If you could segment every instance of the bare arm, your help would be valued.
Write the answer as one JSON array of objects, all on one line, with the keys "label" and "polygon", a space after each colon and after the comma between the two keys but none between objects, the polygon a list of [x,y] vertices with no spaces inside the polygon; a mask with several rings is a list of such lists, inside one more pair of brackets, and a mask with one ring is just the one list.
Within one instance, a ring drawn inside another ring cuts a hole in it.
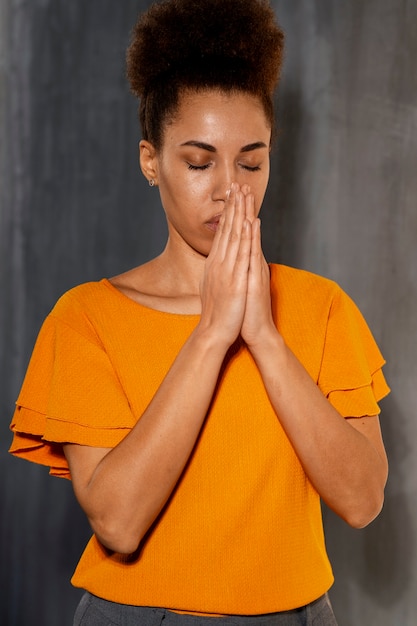
[{"label": "bare arm", "polygon": [[66,445],[64,450],[68,460],[76,496],[87,515],[94,531],[105,546],[117,552],[130,553],[136,549],[141,539],[163,507],[175,486],[192,451],[206,415],[226,351],[239,334],[244,314],[250,253],[250,225],[245,219],[244,195],[232,191],[208,259],[201,289],[202,309],[200,323],[184,345],[150,404],[128,436],[112,450],[91,448],[72,444]]},{"label": "bare arm", "polygon": [[260,242],[259,224],[254,220],[251,262],[246,313],[242,329],[242,334],[260,370],[268,395],[280,421],[296,452],[308,476],[322,498],[334,511],[354,527],[363,527],[375,518],[382,506],[388,467],[377,415],[346,420],[333,408],[304,368],[287,346],[273,323],[270,304],[269,270],[262,253]]},{"label": "bare arm", "polygon": [[252,352],[260,370],[269,396],[282,425],[311,481],[326,504],[352,526],[363,527],[373,520],[381,510],[384,497],[384,489],[387,477],[387,461],[377,416],[345,419],[334,409],[297,359],[280,338],[258,345]]},{"label": "bare arm", "polygon": [[112,550],[123,553],[132,553],[137,547],[139,542],[162,508],[172,491],[192,451],[205,417],[217,379],[224,353],[205,333],[196,332],[190,338],[181,351],[146,411],[126,438],[112,450],[98,449],[68,444],[65,448],[76,496],[87,515],[93,529],[102,543]]}]

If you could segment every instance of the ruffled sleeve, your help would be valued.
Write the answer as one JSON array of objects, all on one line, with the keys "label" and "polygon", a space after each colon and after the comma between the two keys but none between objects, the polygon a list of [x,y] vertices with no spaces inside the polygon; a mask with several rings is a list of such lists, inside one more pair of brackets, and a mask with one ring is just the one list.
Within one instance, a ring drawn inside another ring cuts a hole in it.
[{"label": "ruffled sleeve", "polygon": [[341,289],[337,288],[330,307],[318,384],[321,389],[331,403],[343,417],[357,417],[375,415],[381,413],[378,403],[390,390],[381,371],[385,361],[362,315],[356,305]]},{"label": "ruffled sleeve", "polygon": [[113,447],[121,441],[134,425],[134,419],[126,396],[104,348],[88,321],[80,316],[81,321],[76,328],[51,313],[45,321],[40,331],[17,403],[11,426],[14,435],[10,452],[15,455],[50,467],[50,474],[69,478],[69,470],[62,448],[63,443],[75,443],[88,446]]}]

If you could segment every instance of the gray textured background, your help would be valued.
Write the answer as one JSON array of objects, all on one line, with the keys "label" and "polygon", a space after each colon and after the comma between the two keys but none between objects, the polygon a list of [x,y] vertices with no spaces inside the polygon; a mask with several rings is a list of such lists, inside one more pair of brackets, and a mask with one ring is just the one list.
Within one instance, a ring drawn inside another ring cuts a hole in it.
[{"label": "gray textured background", "polygon": [[[282,133],[274,156],[270,187],[263,212],[264,241],[268,259],[305,268],[336,279],[361,307],[387,359],[386,373],[394,392],[383,403],[382,425],[392,468],[383,513],[368,529],[353,531],[326,509],[325,518],[329,549],[337,579],[331,595],[340,626],[414,626],[417,622],[417,426],[416,421],[417,353],[417,0],[276,0],[272,3],[287,34],[286,66],[277,102]],[[1,416],[0,487],[1,593],[0,624],[7,626],[69,626],[79,594],[67,582],[88,535],[88,528],[73,498],[69,482],[48,478],[46,470],[7,456],[10,439],[8,424],[33,344],[43,318],[63,291],[78,283],[118,273],[160,252],[166,235],[156,191],[148,188],[138,173],[136,104],[124,80],[124,53],[136,15],[148,2],[96,0],[0,0],[0,398]]]}]

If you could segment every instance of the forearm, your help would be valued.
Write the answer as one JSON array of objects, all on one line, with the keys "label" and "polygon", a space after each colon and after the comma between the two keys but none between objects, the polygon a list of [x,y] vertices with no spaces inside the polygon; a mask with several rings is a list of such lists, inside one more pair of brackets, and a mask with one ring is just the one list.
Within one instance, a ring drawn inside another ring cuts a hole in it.
[{"label": "forearm", "polygon": [[357,527],[366,525],[378,514],[383,502],[383,493],[387,475],[387,463],[383,450],[377,448],[365,435],[355,428],[334,409],[277,332],[270,332],[251,351],[262,376],[267,393],[279,419],[301,462],[307,475],[324,501],[338,514],[350,524]]},{"label": "forearm", "polygon": [[[209,407],[227,346],[213,340],[209,333],[197,329],[186,342],[147,409],[127,437],[101,459],[87,482],[79,486],[77,496],[89,519],[93,529],[104,544],[115,551],[128,553],[135,550],[140,540],[160,512],[173,490],[192,451]],[[74,460],[74,467],[82,470],[82,464],[80,458]]]},{"label": "forearm", "polygon": [[202,262],[200,281],[201,315],[199,324],[182,348],[150,404],[128,436],[112,450],[88,450],[85,446],[67,447],[66,451],[77,497],[99,539],[110,548],[122,552],[130,552],[134,550],[169,498],[191,454],[210,405],[226,351],[239,335],[245,311],[251,244],[251,226],[245,215],[245,197],[236,184],[232,185],[208,257]]}]

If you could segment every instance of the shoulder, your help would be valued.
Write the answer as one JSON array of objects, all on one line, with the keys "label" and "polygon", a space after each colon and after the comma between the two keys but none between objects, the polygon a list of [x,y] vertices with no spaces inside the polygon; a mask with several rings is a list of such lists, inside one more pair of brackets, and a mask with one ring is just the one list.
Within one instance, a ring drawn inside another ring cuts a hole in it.
[{"label": "shoulder", "polygon": [[293,323],[298,320],[302,323],[307,322],[311,329],[316,325],[325,325],[329,322],[342,324],[353,323],[362,325],[366,324],[362,314],[354,300],[340,287],[338,283],[330,279],[305,270],[298,269],[283,265],[273,264],[271,268],[271,291],[273,307],[276,307],[282,320],[287,319]]},{"label": "shoulder", "polygon": [[57,301],[50,314],[58,317],[66,315],[72,311],[85,311],[99,309],[104,305],[111,306],[112,297],[114,289],[107,277],[100,280],[81,284],[65,292]]},{"label": "shoulder", "polygon": [[92,305],[97,300],[102,301],[105,296],[109,292],[106,288],[107,279],[101,279],[103,280],[84,283],[74,287],[62,294],[51,311],[58,314],[72,307],[87,307]]},{"label": "shoulder", "polygon": [[310,307],[314,302],[321,303],[327,302],[329,305],[337,294],[343,293],[341,289],[335,281],[303,269],[299,269],[284,265],[278,264],[270,264],[271,278],[271,289],[277,293],[277,297],[284,297],[293,300],[309,301]]},{"label": "shoulder", "polygon": [[81,284],[72,288],[63,294],[58,300],[48,315],[47,320],[54,325],[59,324],[65,324],[81,334],[86,334],[90,335],[93,329],[97,326],[97,322],[104,317],[108,316],[118,303],[117,293],[107,279],[103,279],[99,281],[90,282]]}]

